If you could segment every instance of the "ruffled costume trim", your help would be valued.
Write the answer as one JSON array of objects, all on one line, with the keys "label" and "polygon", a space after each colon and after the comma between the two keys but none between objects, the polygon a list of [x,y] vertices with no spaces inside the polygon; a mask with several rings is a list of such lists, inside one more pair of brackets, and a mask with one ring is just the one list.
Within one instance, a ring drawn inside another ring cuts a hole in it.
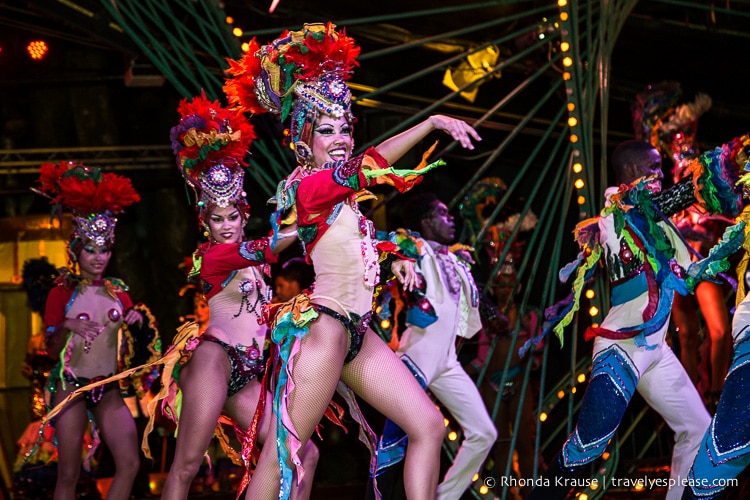
[{"label": "ruffled costume trim", "polygon": [[592,280],[603,251],[598,223],[600,217],[612,216],[618,236],[622,238],[635,257],[642,260],[645,285],[632,286],[620,299],[622,303],[647,290],[649,302],[643,314],[643,323],[637,326],[613,331],[602,328],[588,327],[585,336],[586,340],[599,336],[612,339],[633,338],[637,346],[654,349],[646,342],[646,337],[660,330],[669,317],[675,291],[683,295],[693,291],[700,281],[714,278],[729,267],[728,258],[742,243],[745,225],[741,223],[726,230],[721,241],[705,259],[695,262],[685,272],[674,260],[674,250],[658,222],[670,222],[666,219],[675,212],[694,204],[700,209],[710,213],[722,213],[734,216],[742,209],[741,190],[737,188],[736,141],[705,153],[691,162],[692,180],[686,179],[669,190],[654,194],[646,188],[649,179],[639,179],[628,186],[622,186],[610,199],[610,205],[603,209],[601,216],[579,222],[574,232],[581,251],[575,260],[562,268],[559,274],[560,281],[564,283],[575,273],[572,291],[563,299],[545,310],[545,319],[542,331],[539,335],[527,341],[518,351],[521,356],[534,349],[550,331],[554,331],[562,345],[564,328],[569,325],[580,305],[580,297],[583,287]]},{"label": "ruffled costume trim", "polygon": [[[264,307],[265,319],[272,331],[272,340],[278,347],[280,365],[277,375],[273,406],[277,425],[277,436],[276,443],[281,475],[280,499],[289,498],[295,469],[297,473],[297,482],[301,481],[305,472],[299,456],[301,443],[290,417],[288,407],[289,398],[295,389],[293,374],[295,357],[300,352],[301,340],[308,334],[311,324],[320,317],[308,295],[301,294],[284,303]],[[377,463],[376,448],[376,436],[367,423],[356,401],[354,392],[342,382],[338,383],[337,391],[346,401],[350,414],[360,427],[359,438],[371,452],[371,471],[375,468]],[[332,401],[325,414],[328,419],[345,429],[341,421],[342,410]]]}]

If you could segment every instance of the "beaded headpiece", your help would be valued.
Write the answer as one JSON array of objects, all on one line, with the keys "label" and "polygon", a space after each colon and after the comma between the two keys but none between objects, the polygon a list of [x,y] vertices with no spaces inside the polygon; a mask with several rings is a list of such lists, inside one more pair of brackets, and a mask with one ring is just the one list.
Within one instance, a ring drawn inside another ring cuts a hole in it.
[{"label": "beaded headpiece", "polygon": [[345,117],[351,122],[355,121],[351,112],[351,92],[346,82],[350,77],[360,50],[353,39],[338,31],[332,23],[322,24],[305,24],[301,31],[285,31],[279,38],[261,47],[254,38],[245,56],[239,61],[229,60],[230,67],[226,72],[233,77],[227,79],[224,89],[230,103],[242,110],[256,114],[269,112],[279,115],[283,123],[291,114],[290,135],[292,146],[299,162],[308,166],[312,160],[310,146],[313,125],[321,112],[336,117]]},{"label": "beaded headpiece", "polygon": [[50,199],[54,211],[61,215],[63,208],[73,212],[73,234],[71,240],[71,247],[76,239],[89,240],[99,246],[113,246],[115,237],[116,214],[122,212],[124,208],[141,199],[129,179],[113,173],[102,173],[99,168],[88,167],[81,164],[70,162],[62,162],[58,164],[43,163],[40,168],[39,188],[33,190]]},{"label": "beaded headpiece", "polygon": [[186,182],[196,193],[196,203],[202,217],[205,210],[211,206],[226,207],[234,203],[242,213],[246,220],[249,215],[249,208],[243,188],[245,157],[252,141],[255,137],[252,125],[247,121],[239,110],[223,108],[217,101],[210,102],[203,93],[190,101],[183,99],[177,109],[181,116],[179,123],[171,129],[170,136],[173,151],[177,159],[177,164]]}]

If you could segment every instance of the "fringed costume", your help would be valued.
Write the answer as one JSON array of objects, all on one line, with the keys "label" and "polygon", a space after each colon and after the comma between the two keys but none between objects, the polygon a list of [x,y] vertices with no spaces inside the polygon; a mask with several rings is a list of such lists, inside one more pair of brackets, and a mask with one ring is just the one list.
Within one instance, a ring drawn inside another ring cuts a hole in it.
[{"label": "fringed costume", "polygon": [[[713,279],[728,267],[727,258],[741,241],[742,232],[735,228],[724,235],[725,247],[712,252],[707,258],[692,264],[686,247],[667,218],[678,211],[696,203],[708,212],[736,214],[741,206],[741,198],[735,186],[736,169],[727,159],[725,149],[717,148],[692,162],[692,175],[671,189],[656,193],[649,189],[649,179],[640,179],[629,185],[606,189],[607,202],[600,217],[580,223],[576,229],[576,237],[582,251],[575,262],[559,271],[563,281],[576,272],[572,294],[547,310],[545,328],[540,336],[527,342],[521,350],[526,351],[550,330],[554,330],[562,340],[562,330],[571,321],[578,306],[581,291],[601,261],[607,270],[611,289],[609,311],[601,324],[587,328],[585,338],[594,340],[592,373],[578,416],[578,423],[546,474],[571,478],[583,473],[583,467],[600,456],[617,429],[635,390],[660,414],[675,433],[675,444],[669,478],[677,481],[666,498],[680,498],[684,485],[676,479],[686,477],[691,462],[710,419],[695,388],[665,339],[674,293],[686,294],[692,291],[701,279]],[[566,493],[537,488],[533,491],[545,499]]]}]

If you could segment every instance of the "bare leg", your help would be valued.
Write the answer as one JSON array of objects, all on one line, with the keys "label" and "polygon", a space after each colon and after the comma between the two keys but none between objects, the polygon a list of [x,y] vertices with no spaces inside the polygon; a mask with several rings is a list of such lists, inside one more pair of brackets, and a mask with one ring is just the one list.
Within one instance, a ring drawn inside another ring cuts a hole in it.
[{"label": "bare leg", "polygon": [[678,333],[680,345],[680,360],[693,383],[697,386],[699,380],[698,367],[698,351],[699,325],[696,313],[696,306],[693,298],[689,296],[683,296],[675,293],[672,311],[672,321]]},{"label": "bare leg", "polygon": [[101,431],[101,435],[112,455],[115,467],[115,473],[107,495],[107,500],[128,500],[140,465],[140,458],[138,452],[138,438],[135,422],[128,408],[123,401],[118,389],[110,390],[104,393],[102,399],[93,410],[95,420]]},{"label": "bare leg", "polygon": [[445,434],[445,429],[442,416],[408,369],[374,331],[367,329],[362,347],[356,358],[344,367],[341,376],[341,380],[378,411],[390,419],[405,431],[409,440],[404,465],[404,482],[407,496],[410,500],[435,498],[437,487],[441,444]]},{"label": "bare leg", "polygon": [[[338,321],[322,313],[312,325],[309,332],[301,341],[300,350],[296,357],[292,374],[295,386],[289,397],[289,414],[302,446],[305,446],[329,404],[338,384],[349,341],[348,334]],[[247,500],[274,499],[279,498],[280,482],[280,470],[278,462],[276,446],[264,446],[256,469],[245,497]]]},{"label": "bare leg", "polygon": [[[54,496],[54,500],[74,500],[76,496],[76,488],[81,468],[83,440],[88,423],[85,401],[82,396],[70,402],[61,413],[54,418],[58,452],[58,470]],[[74,388],[70,383],[66,384],[67,391],[61,390],[61,385],[58,380],[56,396],[53,401],[59,404]]]},{"label": "bare leg", "polygon": [[186,499],[193,479],[197,473],[208,448],[218,419],[225,401],[230,373],[230,365],[226,353],[222,347],[212,342],[203,342],[198,346],[189,362],[180,371],[180,386],[183,398],[174,458],[162,495],[163,500]]},{"label": "bare leg", "polygon": [[707,385],[710,391],[717,401],[730,365],[732,348],[731,327],[723,290],[719,284],[708,282],[703,282],[696,288],[696,296],[705,321],[710,338],[710,385]]}]

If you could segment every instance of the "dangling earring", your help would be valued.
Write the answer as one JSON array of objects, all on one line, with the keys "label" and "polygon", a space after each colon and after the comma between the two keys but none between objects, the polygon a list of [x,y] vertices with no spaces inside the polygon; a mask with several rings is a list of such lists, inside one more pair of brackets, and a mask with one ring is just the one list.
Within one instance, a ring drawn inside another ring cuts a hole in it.
[{"label": "dangling earring", "polygon": [[302,167],[306,169],[307,171],[311,171],[313,167],[313,155],[311,150],[309,146],[305,143],[300,141],[294,143],[294,151],[298,161]]}]

